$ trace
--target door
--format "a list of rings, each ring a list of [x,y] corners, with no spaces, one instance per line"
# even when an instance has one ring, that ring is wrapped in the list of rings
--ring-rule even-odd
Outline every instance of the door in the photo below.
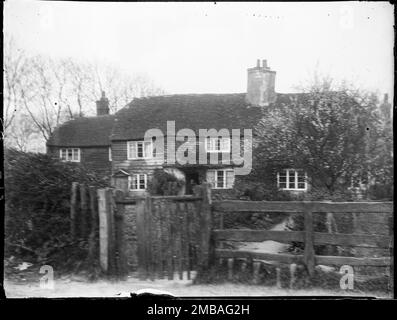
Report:
[[[186,176],[186,191],[185,191],[187,195],[193,194],[193,188],[194,186],[199,184],[199,174],[196,172],[189,172],[191,173],[186,173],[185,178]]]

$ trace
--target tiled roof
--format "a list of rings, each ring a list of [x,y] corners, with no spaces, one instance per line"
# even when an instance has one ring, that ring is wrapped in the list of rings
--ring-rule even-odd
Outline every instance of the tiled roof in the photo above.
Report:
[[[111,133],[115,117],[112,115],[104,115],[106,116],[87,117],[83,117],[71,120],[57,127],[47,143],[48,146],[81,147],[110,146],[110,142],[109,138]]]
[[[198,129],[214,129],[219,130],[223,128],[230,129],[253,129],[262,115],[261,107],[250,106],[245,100],[246,93],[238,94],[185,94],[139,98],[134,100],[114,115],[91,117],[84,117],[69,121],[63,124],[56,129],[46,145],[53,146],[65,146],[85,147],[106,146],[110,145],[110,140],[120,140],[139,139],[143,138],[147,129],[158,128],[166,135],[166,129],[167,121],[175,121],[175,132],[183,128],[189,128],[198,133]],[[296,94],[277,94],[276,105],[284,104],[288,105]]]
[[[153,128],[159,128],[166,136],[166,129],[167,121],[175,121],[175,128],[176,132],[184,127],[198,132],[198,129],[214,129],[218,130],[223,128],[230,129],[252,129],[260,117],[261,113],[261,108],[249,106],[245,101],[245,93],[241,94],[185,94],[134,99],[131,103],[117,113],[111,139],[116,140],[138,139],[143,138],[147,130]]]

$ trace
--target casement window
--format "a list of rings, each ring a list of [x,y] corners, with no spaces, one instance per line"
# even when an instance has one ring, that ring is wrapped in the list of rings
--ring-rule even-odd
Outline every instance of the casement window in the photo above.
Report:
[[[112,150],[110,146],[109,149],[109,161],[112,161]]]
[[[80,162],[80,149],[78,148],[61,148],[60,151],[60,159],[63,161],[76,162]]]
[[[277,174],[277,182],[278,188],[282,190],[303,191],[307,190],[307,175],[303,170],[289,169],[285,169],[283,170]]]
[[[146,141],[128,141],[127,144],[127,158],[130,159],[145,159],[152,158],[153,156],[153,145],[152,141],[144,142]]]
[[[220,170],[208,170],[207,173],[207,182],[211,183],[213,189],[230,189],[233,187],[234,183],[235,174],[233,169],[222,169]]]
[[[132,190],[146,190],[147,186],[147,175],[145,174],[132,174],[132,175],[128,177],[129,181],[129,189]]]
[[[205,143],[205,148],[206,152],[215,153],[226,152],[230,152],[230,138],[226,138],[214,137],[216,138],[211,137],[207,137]]]

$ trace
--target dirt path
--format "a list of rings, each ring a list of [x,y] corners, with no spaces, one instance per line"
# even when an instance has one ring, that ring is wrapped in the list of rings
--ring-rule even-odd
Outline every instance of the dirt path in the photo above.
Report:
[[[279,289],[275,287],[268,287],[252,285],[232,284],[202,285],[192,285],[190,281],[170,281],[166,280],[146,281],[141,281],[131,276],[128,280],[121,282],[117,282],[99,281],[92,283],[78,281],[60,280],[55,281],[54,289],[41,289],[38,282],[23,283],[6,280],[4,284],[7,298],[47,297],[128,297],[130,292],[136,292],[137,290],[149,288],[159,290],[166,291],[176,296],[185,297],[244,296],[329,296],[335,295],[344,296],[357,296],[388,297],[381,293],[374,293],[366,294],[362,292],[352,291],[333,291],[317,289],[311,290],[299,290]]]
[[[274,253],[278,253],[282,252],[286,250],[288,246],[288,244],[286,244],[270,240],[266,241],[260,242],[249,242],[241,243],[239,249],[242,250],[246,250],[259,252]],[[286,230],[287,219],[282,222],[276,225],[272,228],[269,230],[276,231],[281,231]]]
[[[7,298],[45,297],[129,297],[131,292],[135,292],[142,289],[154,289],[168,292],[176,296],[182,297],[247,296],[331,296],[366,296],[382,298],[392,298],[384,293],[368,293],[356,291],[336,291],[317,289],[281,289],[274,287],[255,285],[233,284],[229,283],[208,285],[193,285],[192,281],[184,280],[178,280],[170,281],[166,280],[146,281],[140,281],[135,273],[125,281],[119,282],[111,282],[103,280],[95,282],[89,282],[74,277],[67,279],[61,279],[55,280],[55,284],[53,289],[41,289],[38,281],[31,280],[27,281],[6,280],[4,284]],[[264,252],[277,253],[285,251],[288,245],[274,241],[265,241],[263,242],[241,243],[240,250],[246,250]],[[287,219],[272,228],[271,230],[285,230]],[[174,279],[178,278],[177,274]]]

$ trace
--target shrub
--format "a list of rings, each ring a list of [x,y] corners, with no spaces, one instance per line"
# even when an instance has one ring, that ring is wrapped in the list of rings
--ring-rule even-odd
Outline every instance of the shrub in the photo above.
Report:
[[[154,172],[152,181],[148,184],[148,189],[151,195],[178,195],[184,185],[184,182],[173,175],[161,169],[156,169]]]
[[[26,153],[10,149],[5,151],[4,165],[5,169],[5,198],[6,202],[5,221],[5,256],[14,255],[25,259],[29,258],[41,262],[52,263],[54,267],[58,264],[65,263],[65,255],[72,261],[75,256],[77,261],[86,250],[86,242],[74,242],[69,236],[70,216],[70,193],[72,182],[77,182],[98,187],[102,187],[107,185],[106,181],[100,179],[80,165],[75,163],[62,162],[45,154]]]

